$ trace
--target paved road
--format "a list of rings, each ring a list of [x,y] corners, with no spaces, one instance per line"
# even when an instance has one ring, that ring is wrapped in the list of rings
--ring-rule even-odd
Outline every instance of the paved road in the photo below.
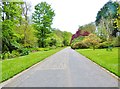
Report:
[[[75,51],[70,48],[66,48],[61,51],[51,56],[40,63],[36,66],[27,71],[11,81],[11,82],[5,85],[5,87],[116,87],[118,86],[118,82],[115,78],[105,71],[98,66],[93,63],[89,60]]]

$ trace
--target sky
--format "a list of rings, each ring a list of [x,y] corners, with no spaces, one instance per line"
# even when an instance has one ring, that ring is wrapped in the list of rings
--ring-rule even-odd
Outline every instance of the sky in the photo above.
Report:
[[[50,4],[52,8],[55,12],[55,17],[54,17],[52,26],[53,28],[57,28],[63,31],[66,31],[74,33],[78,30],[78,27],[95,21],[97,14],[97,13],[100,9],[101,8],[102,8],[104,4],[108,2],[110,0],[27,0],[31,3],[32,7],[32,12],[34,12],[34,6],[43,1],[45,1],[49,4]]]

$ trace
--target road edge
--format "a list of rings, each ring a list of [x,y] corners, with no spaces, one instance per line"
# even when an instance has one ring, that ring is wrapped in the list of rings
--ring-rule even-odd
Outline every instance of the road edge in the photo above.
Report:
[[[11,78],[1,83],[0,84],[0,89],[10,82],[24,73],[35,67],[45,61],[50,57],[53,55],[54,55],[59,52],[65,49],[64,47],[63,49],[62,49],[59,51],[46,58],[39,62],[26,69],[21,72],[17,74]]]
[[[120,81],[120,78],[116,75],[108,70],[97,63],[93,61],[87,57],[80,53],[75,50],[78,54],[80,54],[93,63],[99,67],[103,70],[110,74],[111,76],[115,78],[119,81]]]

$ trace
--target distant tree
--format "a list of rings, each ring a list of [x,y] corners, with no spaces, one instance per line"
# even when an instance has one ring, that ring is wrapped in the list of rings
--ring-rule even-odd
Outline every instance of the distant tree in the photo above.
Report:
[[[35,25],[35,28],[37,31],[36,35],[38,39],[38,43],[39,47],[45,47],[45,39],[47,38],[47,34],[51,33],[50,32],[50,30],[53,18],[55,15],[54,11],[53,10],[50,5],[45,2],[42,2],[40,3],[35,6],[35,10],[32,16],[32,19]]]
[[[63,33],[63,42],[64,46],[66,46],[70,45],[70,41],[71,39],[72,33],[65,31]]]
[[[82,31],[86,31],[90,33],[95,33],[96,28],[95,23],[91,22],[91,23],[81,26],[78,28]]]

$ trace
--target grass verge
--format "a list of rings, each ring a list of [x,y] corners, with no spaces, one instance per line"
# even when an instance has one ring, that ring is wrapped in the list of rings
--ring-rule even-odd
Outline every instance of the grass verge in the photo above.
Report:
[[[108,70],[113,73],[119,77],[120,77],[120,68],[117,67],[120,66],[120,61],[117,60],[120,60],[118,56],[118,50],[120,50],[120,48],[113,48],[113,50],[111,51],[106,51],[106,49],[95,49],[97,50],[89,49],[81,49],[75,50],[85,56],[94,62],[98,64]]]
[[[0,64],[2,61],[2,80],[0,82],[2,82],[11,78],[17,74],[28,68],[37,63],[48,57],[57,52],[63,49],[64,48],[56,48],[58,49],[54,49],[47,51],[42,51],[29,54],[29,55],[16,58],[6,60],[0,61]]]

